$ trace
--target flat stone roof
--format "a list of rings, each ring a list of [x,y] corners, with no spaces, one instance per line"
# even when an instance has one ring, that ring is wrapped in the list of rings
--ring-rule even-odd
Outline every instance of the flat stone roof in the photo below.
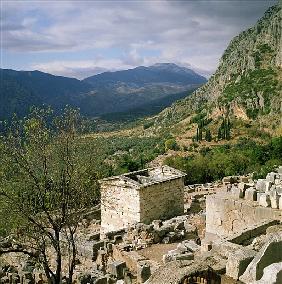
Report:
[[[145,187],[153,184],[160,183],[167,181],[184,177],[186,174],[178,170],[171,167],[164,165],[166,166],[162,166],[153,168],[149,168],[124,174],[107,178],[100,180],[101,183],[113,183],[123,181],[128,185],[130,185],[130,184],[134,187]]]

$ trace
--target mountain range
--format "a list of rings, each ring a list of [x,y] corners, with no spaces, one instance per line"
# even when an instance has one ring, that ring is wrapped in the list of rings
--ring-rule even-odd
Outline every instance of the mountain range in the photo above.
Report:
[[[58,111],[66,105],[80,108],[82,113],[87,116],[94,117],[105,114],[126,112],[133,112],[137,109],[143,106],[143,114],[146,115],[146,108],[148,108],[150,114],[155,106],[157,112],[166,107],[174,101],[188,95],[189,91],[193,90],[207,81],[204,77],[194,72],[193,70],[170,63],[161,63],[147,67],[141,66],[133,69],[111,72],[106,72],[81,80],[59,76],[56,76],[38,71],[18,71],[6,69],[0,69],[1,82],[0,89],[0,119],[9,118],[14,112],[21,116],[27,113],[31,105],[41,106],[42,104],[49,105],[54,109]]]

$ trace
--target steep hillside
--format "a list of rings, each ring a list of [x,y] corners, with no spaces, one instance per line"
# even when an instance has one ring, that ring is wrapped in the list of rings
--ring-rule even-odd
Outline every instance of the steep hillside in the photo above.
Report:
[[[260,124],[261,129],[265,128],[269,131],[279,128],[281,116],[281,85],[282,73],[281,68],[282,64],[281,17],[281,7],[277,5],[268,9],[255,26],[241,33],[232,40],[222,56],[218,69],[205,85],[200,88],[191,96],[173,105],[162,112],[155,121],[156,128],[171,126],[177,130],[177,124],[186,124],[197,123],[205,128],[211,127],[217,136],[217,127],[222,121],[222,117],[229,119],[234,122],[233,129],[238,121],[247,121],[251,124]]]

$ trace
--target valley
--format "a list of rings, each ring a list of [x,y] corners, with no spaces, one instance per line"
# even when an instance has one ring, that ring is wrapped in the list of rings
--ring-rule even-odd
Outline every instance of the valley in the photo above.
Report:
[[[88,56],[96,62],[107,62],[112,66],[107,69],[76,59],[66,64],[61,60],[60,68],[72,74],[71,65],[78,62],[84,67],[81,73],[89,75],[79,79],[37,71],[0,70],[0,283],[43,284],[189,284],[204,283],[227,284],[277,284],[281,282],[282,260],[280,252],[282,241],[282,68],[282,11],[280,3],[270,6],[255,24],[242,31],[232,39],[222,54],[215,72],[207,79],[192,69],[185,59],[185,49],[189,49],[192,58],[209,61],[201,49],[182,44],[185,36],[189,37],[199,29],[199,38],[204,37],[203,44],[215,48],[207,36],[216,17],[194,19],[191,23],[193,30],[186,35],[183,16],[180,30],[164,30],[155,36],[156,41],[139,39],[130,45],[132,49],[127,55],[124,51],[118,60],[111,58],[119,52],[121,43],[113,50],[103,45],[116,7],[112,9],[107,2],[100,13],[106,13],[105,19],[98,19],[97,23],[103,22],[103,28],[87,25],[92,15],[82,24],[87,33],[81,40],[81,49],[92,46],[91,52],[97,52],[95,60],[85,50],[78,56],[75,48],[63,51],[76,38],[69,33],[58,40],[67,40],[67,44],[60,47],[60,57],[83,58]],[[178,17],[177,6],[185,2],[165,3],[171,6],[168,14],[163,14],[165,6],[143,1],[148,6],[145,14],[153,9],[162,15],[151,27],[152,31],[161,27],[170,13]],[[130,2],[120,5],[114,27],[125,19],[145,25],[144,18],[132,11],[123,12],[122,6],[143,5],[142,1]],[[105,4],[91,1],[80,6],[76,3],[65,3],[63,14],[74,5],[70,19],[82,11]],[[157,48],[168,35],[174,40],[181,34],[181,40],[177,49],[171,40],[169,51],[157,53]],[[227,4],[230,15],[238,8],[245,20],[249,16],[239,9],[245,2],[223,3],[217,9],[223,9]],[[27,18],[19,27],[25,30],[28,25],[38,25],[39,30],[52,19],[37,21]],[[161,59],[165,56],[179,62],[177,56],[182,56],[183,63],[152,63],[148,58]],[[227,14],[229,26],[214,35],[225,37],[235,20]],[[98,41],[84,42],[98,29]],[[109,55],[106,61],[101,60],[103,51]],[[136,66],[116,70],[114,66]],[[194,1],[187,1],[187,5],[193,10]],[[138,53],[144,45],[142,62]],[[129,34],[118,35],[124,42]],[[204,5],[218,5],[214,0]],[[49,53],[50,58],[57,55],[53,51]],[[54,8],[52,18],[58,16]],[[7,25],[14,30],[18,27]],[[73,25],[71,31],[77,31]]]

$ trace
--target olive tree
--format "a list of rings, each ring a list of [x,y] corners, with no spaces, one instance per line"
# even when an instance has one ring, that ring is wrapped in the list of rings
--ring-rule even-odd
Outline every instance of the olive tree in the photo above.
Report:
[[[16,245],[0,250],[0,254],[13,251],[27,254],[33,257],[41,264],[50,283],[61,283],[63,262],[68,271],[63,275],[67,278],[68,283],[72,283],[73,274],[77,260],[77,247],[76,236],[78,225],[81,220],[83,210],[99,203],[99,187],[96,174],[92,172],[91,167],[82,161],[78,150],[79,138],[82,122],[77,110],[66,108],[62,115],[56,117],[50,110],[35,109],[25,118],[21,120],[14,119],[1,137],[0,202],[2,210],[6,210],[5,221],[11,228],[10,232]]]

